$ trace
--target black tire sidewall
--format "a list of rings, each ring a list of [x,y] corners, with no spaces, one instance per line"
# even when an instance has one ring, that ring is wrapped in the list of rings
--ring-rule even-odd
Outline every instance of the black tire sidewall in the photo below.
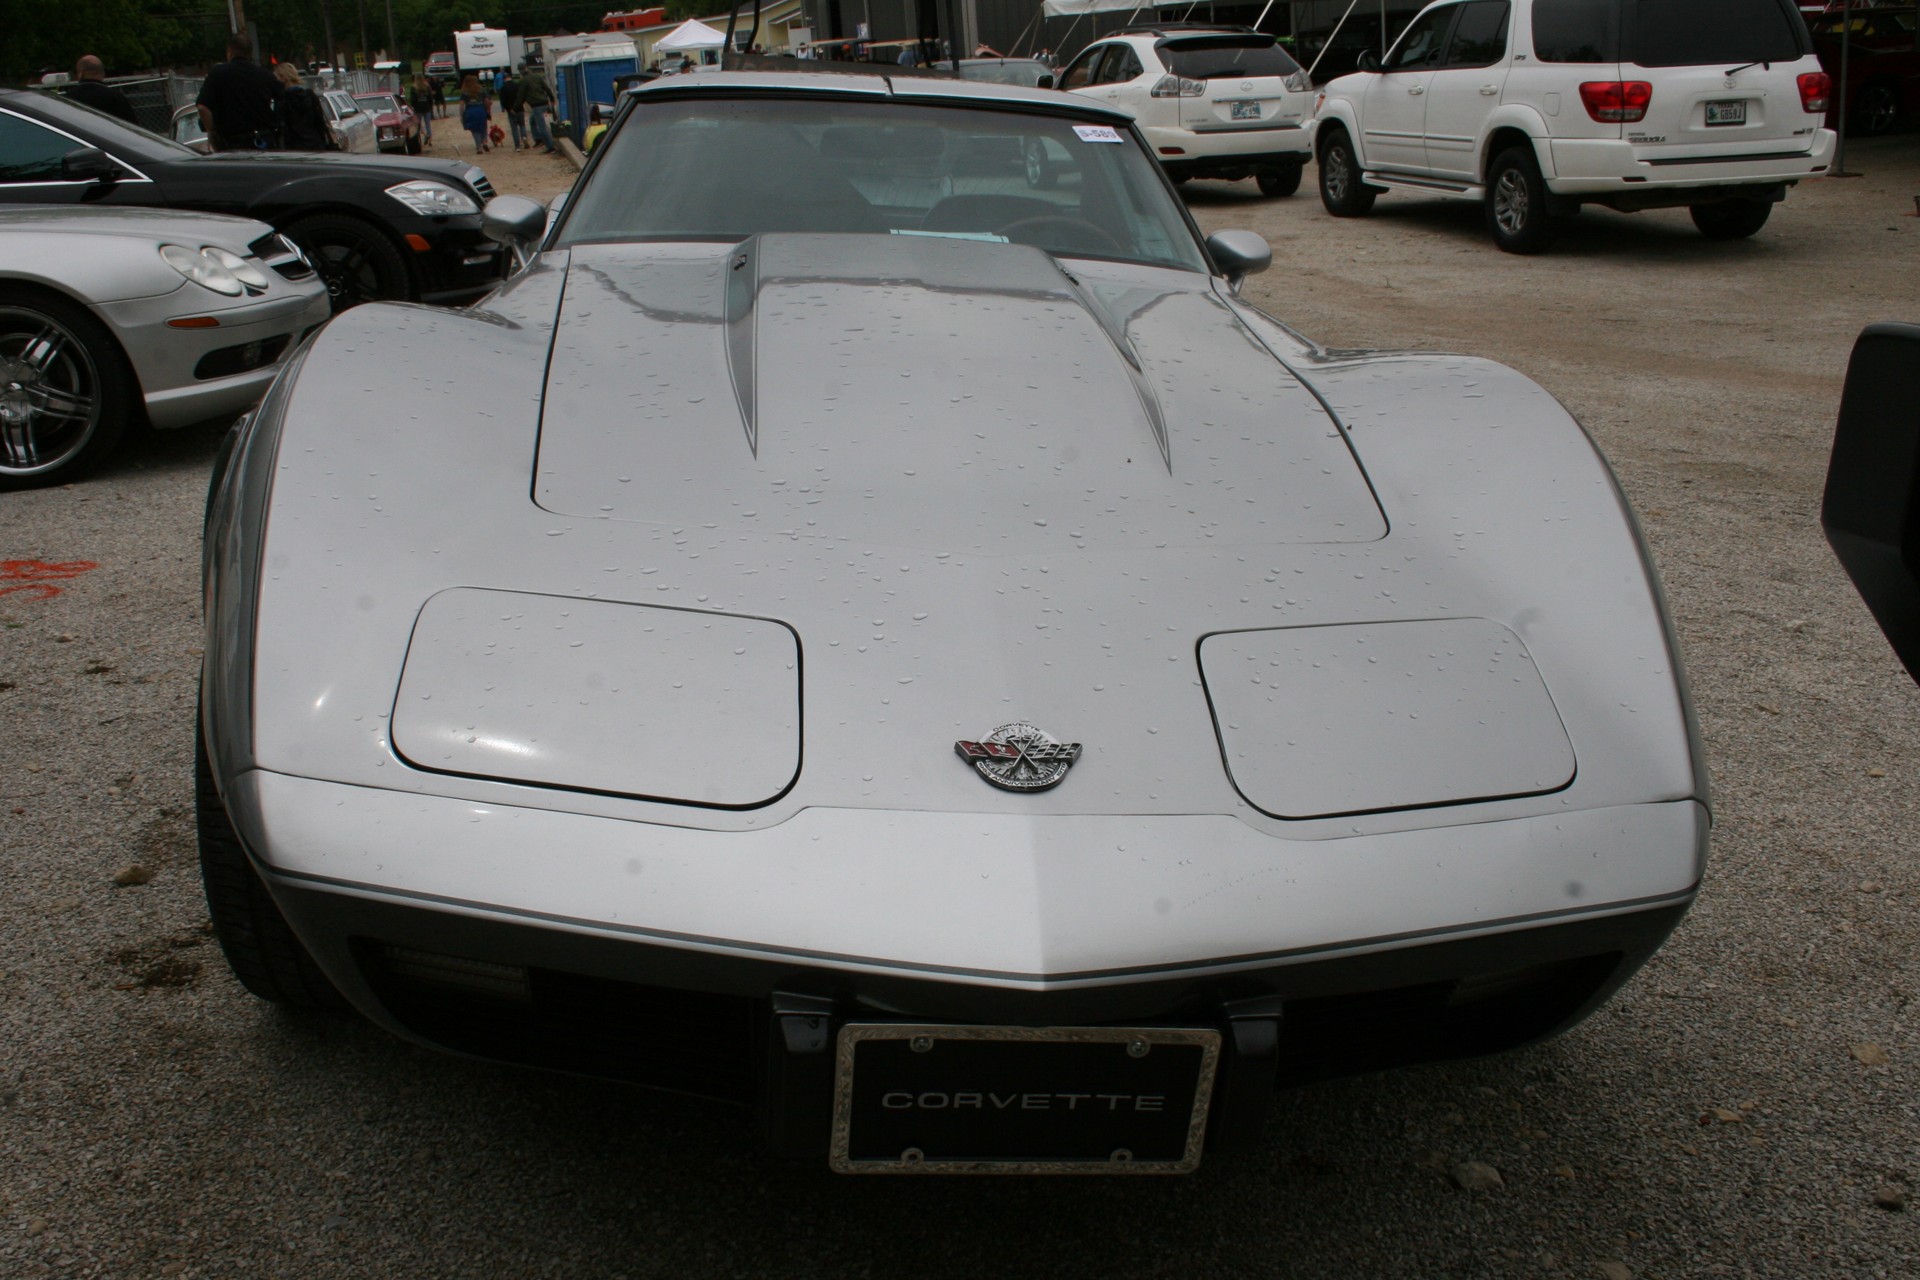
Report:
[[[1323,207],[1334,217],[1362,217],[1371,210],[1379,190],[1361,183],[1358,159],[1350,138],[1344,128],[1335,126],[1325,134],[1318,148],[1318,181]],[[1338,200],[1328,190],[1329,160],[1337,158],[1344,165],[1347,175],[1347,190]]]
[[[416,292],[406,258],[379,227],[351,216],[338,214],[320,214],[297,219],[281,229],[296,241],[326,279],[322,245],[352,243],[363,246],[378,280],[376,296],[343,303],[338,297],[332,298],[335,315],[361,301],[389,300],[412,301]]]
[[[1255,174],[1257,184],[1263,195],[1273,198],[1289,197],[1297,193],[1303,177],[1304,163],[1292,163],[1276,166]]]

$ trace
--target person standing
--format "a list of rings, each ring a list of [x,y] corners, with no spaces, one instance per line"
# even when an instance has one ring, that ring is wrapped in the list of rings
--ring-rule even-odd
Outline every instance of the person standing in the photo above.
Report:
[[[279,123],[280,146],[285,150],[300,151],[321,151],[334,149],[323,106],[315,93],[304,84],[294,64],[283,61],[275,66],[273,74],[280,86],[276,107]]]
[[[251,60],[249,39],[237,32],[228,38],[226,49],[229,60],[211,67],[196,101],[199,118],[216,151],[266,150],[274,146],[276,125],[274,108],[279,86],[273,75]]]
[[[491,122],[491,115],[487,100],[476,75],[469,73],[461,84],[461,125],[473,136],[477,155],[489,152],[488,132]]]
[[[546,113],[556,100],[553,89],[546,79],[542,66],[537,62],[529,61],[522,87],[522,101],[527,111],[531,142],[542,146],[548,154],[557,154],[557,149],[547,122]]]
[[[517,151],[530,149],[531,144],[527,135],[526,107],[524,101],[524,86],[509,69],[501,86],[499,96],[500,104],[507,117],[512,137],[513,149]]]
[[[84,105],[121,119],[130,124],[139,123],[131,104],[122,91],[106,83],[103,63],[96,55],[87,54],[77,60],[74,74],[76,82],[67,92],[67,97]]]
[[[409,104],[421,122],[424,145],[431,147],[433,141],[432,121],[435,115],[438,95],[425,77],[416,75],[409,94]]]

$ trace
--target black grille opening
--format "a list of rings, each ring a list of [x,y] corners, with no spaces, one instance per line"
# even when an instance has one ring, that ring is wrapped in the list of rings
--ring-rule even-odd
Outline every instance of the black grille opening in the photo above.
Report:
[[[200,381],[232,376],[264,367],[279,359],[289,345],[290,334],[214,350],[204,355],[196,365],[193,376]]]
[[[314,276],[314,269],[297,247],[277,231],[260,238],[249,245],[249,254],[288,280],[300,281]]]
[[[455,1051],[526,1066],[601,1077],[732,1102],[750,1102],[755,1096],[755,1052],[765,1016],[757,1002],[747,997],[712,995],[535,968],[517,970],[519,978],[507,977],[496,964],[477,976],[455,957],[428,964],[421,953],[364,941],[359,947],[363,972],[388,1011],[415,1036]]]
[[[1281,1033],[1279,1077],[1285,1084],[1508,1050],[1545,1036],[1573,1016],[1608,982],[1624,958],[1617,951],[1510,971],[1354,994],[1296,999],[1285,1003]]]

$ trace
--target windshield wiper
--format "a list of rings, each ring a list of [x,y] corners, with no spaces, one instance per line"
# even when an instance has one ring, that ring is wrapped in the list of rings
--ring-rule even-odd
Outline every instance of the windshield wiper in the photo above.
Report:
[[[1731,77],[1756,65],[1762,66],[1767,70],[1771,70],[1771,60],[1758,60],[1723,72],[1724,76]]]

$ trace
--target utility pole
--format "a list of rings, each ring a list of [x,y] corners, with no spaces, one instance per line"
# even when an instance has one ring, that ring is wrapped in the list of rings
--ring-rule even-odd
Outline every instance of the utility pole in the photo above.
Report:
[[[393,10],[393,0],[386,0],[385,5],[388,36],[388,45],[387,54],[389,59],[398,59],[399,55]]]
[[[329,66],[337,66],[338,50],[335,44],[331,15],[331,0],[321,0],[326,46],[322,64]]]

